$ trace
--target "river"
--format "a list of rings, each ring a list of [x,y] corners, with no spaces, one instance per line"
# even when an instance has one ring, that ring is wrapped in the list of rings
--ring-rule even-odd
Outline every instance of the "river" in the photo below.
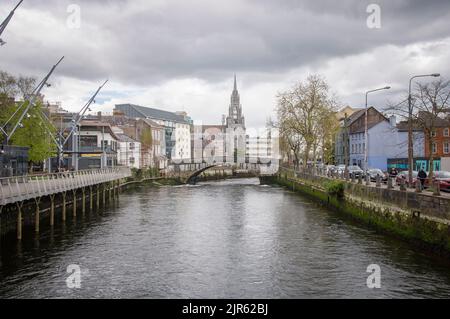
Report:
[[[450,297],[450,263],[427,254],[402,241],[380,234],[321,207],[308,199],[280,187],[261,186],[256,178],[205,183],[195,186],[165,187],[157,188],[144,186],[122,193],[119,207],[104,212],[78,216],[77,221],[69,220],[64,227],[59,223],[54,229],[44,228],[38,239],[28,234],[21,245],[2,240],[0,272],[0,298],[401,298]],[[381,272],[381,289],[368,289],[367,284],[367,267],[373,264],[379,265]],[[66,282],[68,265],[78,265],[81,270],[81,288],[69,288]]]

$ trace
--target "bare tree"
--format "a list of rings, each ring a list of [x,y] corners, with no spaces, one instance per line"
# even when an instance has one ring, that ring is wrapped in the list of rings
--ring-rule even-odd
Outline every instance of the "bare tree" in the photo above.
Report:
[[[14,76],[11,75],[6,72],[0,70],[0,95],[7,98],[14,98],[17,94],[18,93],[17,82]]]
[[[450,81],[446,81],[442,79],[429,84],[418,84],[416,91],[413,96],[414,100],[414,107],[416,111],[414,114],[413,122],[424,131],[426,144],[428,143],[429,156],[428,160],[430,165],[429,170],[429,180],[433,179],[434,173],[434,163],[433,145],[435,142],[435,136],[434,134],[437,128],[443,124],[449,125],[449,120],[446,116],[450,114]]]
[[[449,120],[448,116],[450,113],[450,81],[442,79],[434,82],[425,84],[417,84],[412,95],[412,104],[413,108],[412,123],[415,129],[423,132],[425,136],[425,142],[430,154],[428,158],[429,166],[429,178],[432,179],[434,175],[434,163],[433,145],[436,140],[434,133],[438,127],[444,124],[449,125]],[[405,120],[409,120],[409,113],[407,104],[408,100],[405,100],[400,103],[389,107],[388,111],[393,113]],[[413,135],[413,139],[418,138]]]
[[[36,78],[20,76],[16,81],[16,84],[19,92],[22,96],[23,99],[27,98],[25,97],[31,95],[36,85]]]
[[[324,141],[328,140],[334,133],[329,130],[328,121],[334,118],[333,112],[335,107],[335,103],[329,92],[329,87],[325,80],[318,75],[310,75],[305,82],[299,82],[293,89],[278,95],[278,125],[282,135],[295,136],[301,137],[303,150],[303,164],[305,167],[311,158],[316,160],[318,150],[323,149]]]

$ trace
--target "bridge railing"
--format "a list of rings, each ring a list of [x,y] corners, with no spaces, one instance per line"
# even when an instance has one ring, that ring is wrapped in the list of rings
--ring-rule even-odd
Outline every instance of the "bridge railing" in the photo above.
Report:
[[[68,191],[91,186],[129,177],[131,176],[131,169],[123,167],[118,167],[114,168],[100,169],[73,172],[68,172],[51,174],[22,176],[18,177],[0,178],[0,205],[4,205],[17,202]]]

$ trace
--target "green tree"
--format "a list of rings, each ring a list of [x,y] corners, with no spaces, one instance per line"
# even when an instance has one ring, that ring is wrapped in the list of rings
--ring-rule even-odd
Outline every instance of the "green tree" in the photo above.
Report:
[[[29,161],[38,164],[55,155],[57,150],[51,136],[56,134],[56,129],[51,123],[47,122],[42,114],[42,103],[38,102],[32,107],[21,123],[15,134],[11,137],[10,144],[29,148]],[[24,96],[30,95],[36,81],[34,78],[20,77],[16,78],[6,72],[0,71],[0,124],[2,128],[24,102],[14,102],[17,95]],[[10,133],[12,129],[18,122],[22,113],[26,106],[25,104],[22,109],[12,118],[6,129]],[[2,135],[2,139],[6,138]]]

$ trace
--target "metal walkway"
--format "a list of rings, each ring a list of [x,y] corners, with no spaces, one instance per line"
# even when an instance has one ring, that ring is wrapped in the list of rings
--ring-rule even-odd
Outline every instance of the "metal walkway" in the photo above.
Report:
[[[4,178],[0,179],[0,206],[21,202],[33,199],[66,192],[118,180],[132,176],[130,168],[116,168],[92,170],[42,175],[36,176],[31,176]]]

